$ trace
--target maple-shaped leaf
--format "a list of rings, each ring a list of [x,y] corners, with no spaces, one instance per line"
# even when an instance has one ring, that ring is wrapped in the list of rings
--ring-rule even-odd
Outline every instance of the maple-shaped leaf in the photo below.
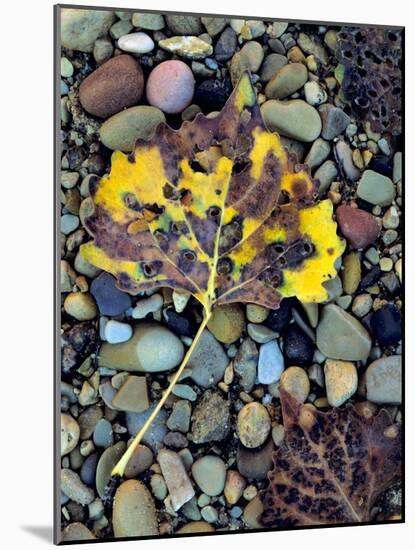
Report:
[[[281,388],[281,404],[286,436],[283,444],[273,455],[274,466],[268,475],[269,485],[260,493],[264,511],[259,521],[266,527],[278,527],[365,522],[371,520],[370,513],[377,498],[389,485],[401,476],[401,440],[400,425],[392,423],[389,415],[384,409],[368,420],[359,414],[351,403],[343,408],[337,408],[325,413],[296,401],[292,395]]]
[[[282,297],[295,296],[303,302],[322,302],[329,296],[322,284],[336,275],[335,262],[345,249],[336,232],[336,225],[332,218],[332,203],[326,199],[315,205],[316,185],[304,165],[295,165],[286,152],[278,135],[266,130],[249,74],[244,73],[220,114],[211,119],[199,113],[192,122],[185,122],[177,132],[162,122],[149,141],[138,140],[132,154],[128,156],[120,152],[113,153],[111,173],[92,185],[91,194],[96,210],[84,223],[95,240],[82,246],[81,251],[84,258],[94,265],[116,276],[120,288],[133,293],[165,286],[189,292],[195,296],[209,313],[214,305],[232,302],[250,302],[276,309]]]

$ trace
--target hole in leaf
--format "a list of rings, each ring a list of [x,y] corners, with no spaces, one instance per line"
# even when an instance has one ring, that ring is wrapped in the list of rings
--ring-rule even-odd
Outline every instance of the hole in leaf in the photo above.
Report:
[[[233,268],[233,263],[230,258],[222,258],[218,260],[217,269],[217,273],[220,275],[226,275],[232,272]]]
[[[209,208],[207,212],[208,217],[212,219],[215,219],[219,217],[221,213],[221,209],[220,208],[216,206],[213,206]]]
[[[140,208],[139,204],[137,199],[133,193],[126,193],[123,197],[124,204],[129,208],[135,211],[139,210]]]
[[[232,175],[238,175],[247,170],[251,165],[251,161],[238,161],[233,164],[232,169]]]

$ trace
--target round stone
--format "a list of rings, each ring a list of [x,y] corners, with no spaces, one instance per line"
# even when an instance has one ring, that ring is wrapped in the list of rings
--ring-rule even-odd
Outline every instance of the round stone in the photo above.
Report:
[[[100,118],[105,119],[121,111],[125,108],[129,107],[138,103],[143,93],[144,85],[144,79],[142,70],[140,66],[132,56],[124,54],[111,58],[100,66],[92,73],[83,80],[79,90],[79,99],[84,109],[89,113]]]
[[[112,523],[115,537],[155,536],[159,534],[156,508],[151,494],[146,487],[141,481],[131,479],[122,483],[116,492],[114,499],[113,508]]]
[[[368,401],[381,404],[401,404],[402,398],[402,358],[399,354],[386,357],[383,357],[370,364],[365,373],[366,393]]]
[[[113,443],[114,437],[111,423],[107,419],[103,418],[96,424],[93,436],[93,441],[96,447],[101,447],[106,448],[110,447]]]
[[[64,311],[79,321],[91,320],[95,318],[97,314],[97,310],[96,305],[93,299],[89,293],[75,292],[69,294],[65,299],[64,304]]]
[[[316,109],[303,100],[297,99],[286,101],[281,101],[272,99],[265,102],[261,107],[261,111],[266,125],[271,132],[276,131],[284,136],[306,142],[314,141],[320,135],[321,129],[321,119]]]
[[[271,310],[265,322],[268,327],[277,332],[281,331],[288,325],[291,320],[292,316],[292,308],[294,300],[290,298],[287,298],[282,300],[278,309]]]
[[[170,29],[174,34],[181,35],[199,35],[204,32],[203,27],[201,23],[200,17],[185,15],[187,16],[177,15],[167,15],[166,18],[167,24]]]
[[[144,319],[149,313],[154,313],[162,308],[163,302],[163,297],[159,294],[153,294],[152,296],[139,300],[134,308],[131,313],[132,317],[135,319]]]
[[[71,214],[65,214],[61,216],[60,223],[60,227],[61,233],[65,234],[63,235],[68,235],[77,229],[79,226],[80,221],[78,216]]]
[[[307,398],[310,391],[310,383],[309,379],[305,370],[297,366],[293,366],[286,369],[282,374],[280,380],[280,388],[282,388],[294,396],[298,401],[305,402]]]
[[[229,364],[229,360],[221,345],[214,337],[209,330],[204,330],[192,354],[188,364],[191,369],[191,379],[199,385],[206,388],[216,384],[222,379],[226,368]]]
[[[124,152],[131,152],[134,148],[135,144],[138,139],[149,140],[153,134],[158,125],[166,120],[162,111],[155,107],[144,105],[140,105],[123,110],[109,118],[103,123],[100,129],[100,141],[107,147],[112,150],[120,150]]]
[[[213,441],[220,441],[226,438],[229,432],[231,424],[231,419],[229,407],[229,402],[222,398],[218,393],[209,390],[204,393],[202,398],[195,407],[192,417],[191,439],[197,444],[201,444]]]
[[[133,331],[132,327],[129,324],[120,322],[115,320],[109,320],[106,324],[104,329],[105,339],[108,343],[113,344],[121,343],[127,341],[131,338]]]
[[[151,105],[160,109],[164,112],[172,114],[182,112],[192,101],[194,90],[194,79],[192,71],[184,62],[177,60],[169,60],[161,63],[153,69],[148,78],[146,92],[148,101]]]
[[[247,318],[250,323],[263,323],[267,318],[270,312],[268,308],[255,304],[247,304],[246,309],[246,314]]]
[[[237,36],[235,32],[231,27],[227,27],[221,34],[219,38],[216,43],[214,50],[215,55],[215,59],[220,62],[224,62],[230,59],[234,53],[237,45]]]
[[[224,491],[224,495],[228,504],[232,505],[236,504],[241,497],[243,493],[246,486],[246,482],[239,472],[235,470],[228,470],[227,473],[225,486]]]
[[[300,63],[290,63],[281,67],[268,83],[265,89],[265,94],[268,99],[283,99],[303,87],[307,80],[308,76],[308,71],[304,64]]]
[[[324,89],[318,82],[314,81],[310,81],[305,83],[304,88],[305,97],[307,102],[311,105],[316,106],[326,102],[327,100],[327,93]]]
[[[61,414],[61,456],[67,455],[75,448],[78,443],[80,435],[80,430],[79,426],[77,422],[71,415],[67,414]]]
[[[226,471],[226,465],[222,459],[213,455],[206,455],[195,461],[192,467],[192,475],[194,480],[204,493],[210,496],[216,496],[222,493],[225,485]]]
[[[278,53],[271,53],[265,57],[262,66],[260,75],[262,82],[267,82],[271,80],[282,67],[286,65],[288,61],[286,57]]]
[[[358,377],[355,365],[351,362],[337,361],[328,359],[325,364],[324,369],[327,399],[330,405],[334,407],[339,407],[353,395],[357,391]]]
[[[266,479],[268,473],[272,465],[272,458],[274,450],[274,446],[272,438],[269,438],[267,443],[261,447],[253,449],[246,448],[244,445],[240,444],[237,449],[237,455],[236,455],[238,471],[245,478],[249,480],[261,480]]]
[[[176,532],[176,534],[203,533],[208,532],[213,532],[215,531],[214,527],[205,521],[191,521],[180,528]]]
[[[271,384],[278,381],[284,368],[284,359],[280,349],[276,340],[273,340],[261,345],[259,352],[258,369],[258,381],[262,384]]]
[[[226,304],[224,305],[215,307],[207,326],[210,331],[215,337],[219,341],[226,344],[231,344],[241,337],[244,327],[245,320],[242,308],[237,304]]]
[[[118,39],[118,47],[123,51],[140,55],[151,52],[154,48],[154,42],[148,34],[141,32],[126,34]]]
[[[71,77],[74,73],[74,69],[72,64],[66,57],[62,57],[60,61],[60,72],[62,77],[67,78]]]
[[[290,324],[285,330],[283,336],[284,348],[284,356],[289,363],[301,366],[308,366],[312,363],[315,346],[310,337],[296,324]]]
[[[111,477],[111,472],[124,453],[126,448],[126,445],[124,441],[119,441],[118,443],[104,450],[104,451],[99,459],[96,469],[96,487],[98,495],[103,499],[105,488]]]
[[[341,109],[329,103],[323,105],[318,109],[322,120],[322,130],[321,134],[323,138],[330,141],[340,134],[346,129],[350,122],[350,117]]]
[[[61,42],[62,46],[70,50],[75,50],[89,53],[93,51],[94,42],[99,37],[105,35],[111,26],[115,18],[113,11],[105,11],[89,9],[76,9],[62,8],[61,13]]]
[[[151,450],[145,445],[139,444],[134,450],[134,451],[126,466],[124,474],[126,478],[135,478],[142,473],[148,469],[152,465],[153,461],[153,454]]]
[[[362,199],[372,204],[383,206],[387,206],[391,204],[395,197],[395,189],[392,181],[390,178],[372,170],[366,170],[363,175],[358,184],[357,191],[357,196]]]
[[[239,411],[237,419],[237,430],[239,438],[245,447],[250,448],[256,448],[263,444],[267,438],[271,428],[271,421],[267,410],[264,406],[257,402],[251,402],[246,405]]]

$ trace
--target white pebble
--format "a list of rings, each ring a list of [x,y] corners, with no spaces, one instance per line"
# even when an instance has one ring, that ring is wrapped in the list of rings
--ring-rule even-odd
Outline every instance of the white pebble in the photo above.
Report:
[[[113,320],[109,320],[105,326],[104,333],[106,341],[111,344],[115,344],[124,342],[128,341],[131,337],[133,332],[132,327],[128,324]]]
[[[179,313],[183,312],[190,298],[190,293],[186,293],[178,292],[174,289],[172,296],[173,301],[175,309],[176,312]]]
[[[278,381],[284,369],[284,359],[276,340],[272,340],[260,346],[258,366],[258,382],[264,384],[271,384]]]
[[[163,303],[163,297],[159,294],[155,294],[150,297],[140,300],[137,304],[132,311],[132,317],[135,319],[142,319],[146,317],[150,313],[154,313],[162,307]]]
[[[142,32],[136,32],[138,33],[133,33],[122,36],[118,39],[118,46],[122,51],[138,54],[144,54],[152,51],[154,47],[154,43],[152,39],[146,34]]]

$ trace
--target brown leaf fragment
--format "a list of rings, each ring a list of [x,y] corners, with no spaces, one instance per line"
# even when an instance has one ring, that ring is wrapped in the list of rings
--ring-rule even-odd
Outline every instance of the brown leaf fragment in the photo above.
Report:
[[[370,512],[376,500],[387,487],[401,476],[401,440],[400,425],[392,423],[388,413],[384,409],[370,419],[359,415],[352,404],[324,413],[297,401],[292,395],[281,388],[281,405],[286,436],[283,445],[274,453],[272,470],[268,473],[269,485],[260,493],[264,508],[260,521],[264,527],[279,527],[366,522],[371,519]]]

